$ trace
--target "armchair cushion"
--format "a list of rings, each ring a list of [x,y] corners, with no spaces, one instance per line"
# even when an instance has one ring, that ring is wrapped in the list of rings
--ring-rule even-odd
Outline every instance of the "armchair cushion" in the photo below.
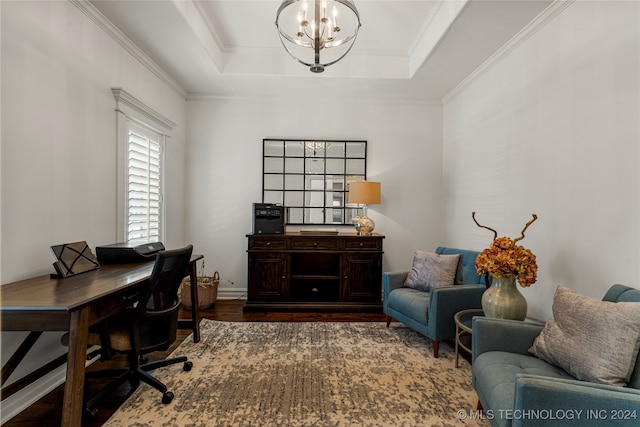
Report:
[[[553,304],[553,319],[547,322],[541,333],[535,340],[529,351],[545,361],[564,369],[580,380],[618,386],[626,386],[634,368],[640,345],[640,304],[636,302],[620,302],[616,303],[598,300],[576,294],[573,290],[559,286],[555,294]]]
[[[573,379],[570,375],[561,368],[551,365],[539,359],[526,355],[501,351],[495,351],[482,354],[474,361],[473,366],[475,377],[476,389],[479,396],[483,396],[486,407],[495,411],[512,409],[515,391],[514,386],[514,378],[522,374],[528,374],[554,378],[562,378]]]
[[[429,292],[423,292],[408,288],[400,288],[389,294],[387,302],[388,307],[393,310],[402,310],[407,317],[420,321],[422,323],[426,324],[428,320],[428,316],[427,315],[431,293]]]
[[[451,255],[443,255],[421,251],[417,250],[414,255],[412,268],[407,275],[403,286],[423,291],[442,287],[453,286],[460,255],[459,254]]]

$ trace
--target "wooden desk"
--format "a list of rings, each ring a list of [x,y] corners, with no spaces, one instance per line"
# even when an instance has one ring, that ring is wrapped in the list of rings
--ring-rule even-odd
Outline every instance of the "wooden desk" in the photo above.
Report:
[[[120,310],[127,301],[150,276],[155,262],[138,264],[119,264],[103,265],[98,269],[63,279],[51,278],[49,274],[0,286],[1,316],[1,326],[3,331],[69,331],[69,345],[63,407],[62,426],[81,426],[85,365],[89,327]],[[201,255],[193,255],[190,262],[189,275],[191,280],[192,320],[189,325],[193,330],[195,343],[200,340],[196,269],[196,261],[204,257]]]

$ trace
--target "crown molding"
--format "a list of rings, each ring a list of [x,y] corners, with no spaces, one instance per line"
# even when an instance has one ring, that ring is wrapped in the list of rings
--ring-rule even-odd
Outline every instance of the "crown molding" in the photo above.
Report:
[[[457,96],[463,92],[471,85],[502,60],[548,24],[577,0],[555,0],[526,26],[521,30],[470,74],[448,93],[442,99],[442,104],[445,105]]]
[[[462,0],[454,1],[440,0],[430,12],[421,29],[418,37],[414,42],[410,50],[409,59],[409,74],[412,78],[420,68],[423,65],[432,57],[448,33],[452,25],[470,4],[472,0]]]
[[[174,6],[191,29],[207,53],[216,68],[219,72],[223,72],[226,67],[226,53],[220,37],[213,24],[210,20],[204,8],[202,2],[190,0],[172,0]]]
[[[187,98],[187,102],[206,102],[243,100],[254,101],[279,101],[288,102],[295,100],[306,99],[305,97],[284,95],[280,96],[246,95],[221,95],[201,93],[190,93]],[[411,105],[433,107],[442,107],[443,105],[441,101],[437,99],[427,99],[421,100],[397,98],[372,95],[370,96],[349,96],[342,98],[342,102],[365,103],[376,103],[390,105]],[[315,101],[327,101],[334,100],[333,96],[320,97],[315,95],[310,95],[307,99]]]
[[[197,1],[192,1],[193,6],[194,6],[198,13],[200,18],[209,32],[212,39],[216,45],[216,46],[221,52],[225,50],[225,47],[219,34],[215,27],[211,21],[201,2]]]
[[[185,100],[187,96],[187,91],[172,77],[158,65],[141,49],[110,21],[92,4],[86,0],[67,0],[82,12],[135,59]]]

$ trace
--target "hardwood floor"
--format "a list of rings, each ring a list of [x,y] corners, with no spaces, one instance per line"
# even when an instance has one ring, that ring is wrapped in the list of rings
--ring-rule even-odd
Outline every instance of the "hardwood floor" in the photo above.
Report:
[[[277,322],[314,321],[320,322],[341,321],[347,322],[356,321],[384,321],[385,317],[382,313],[297,313],[293,312],[277,313],[244,313],[242,309],[245,301],[233,301],[221,300],[216,302],[213,308],[201,311],[201,317],[214,320],[235,322],[252,321],[273,321]],[[5,427],[19,427],[51,425],[59,425],[61,421],[61,409],[63,397],[63,386],[61,385],[18,415],[4,424]],[[131,391],[128,382],[117,389],[97,405],[98,417],[96,421],[86,421],[83,425],[90,427],[101,426],[126,399]],[[177,342],[167,351],[153,353],[148,356],[150,360],[165,358],[191,333],[187,330],[179,330]],[[88,370],[102,369],[124,365],[125,360],[122,356],[118,356],[107,362],[95,362]],[[101,384],[106,384],[109,380],[92,380],[92,389],[100,390]],[[190,312],[181,312],[180,318],[190,318]]]

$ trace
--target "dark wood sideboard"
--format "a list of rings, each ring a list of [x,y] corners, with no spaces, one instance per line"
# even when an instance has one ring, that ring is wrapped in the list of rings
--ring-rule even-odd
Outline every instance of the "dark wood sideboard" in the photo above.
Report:
[[[296,232],[290,232],[283,235],[272,235],[248,234],[248,296],[244,311],[298,311],[307,310],[330,311],[381,312],[382,305],[381,298],[383,242],[384,236],[379,233],[361,237],[354,233],[341,233],[334,235],[318,235]]]

